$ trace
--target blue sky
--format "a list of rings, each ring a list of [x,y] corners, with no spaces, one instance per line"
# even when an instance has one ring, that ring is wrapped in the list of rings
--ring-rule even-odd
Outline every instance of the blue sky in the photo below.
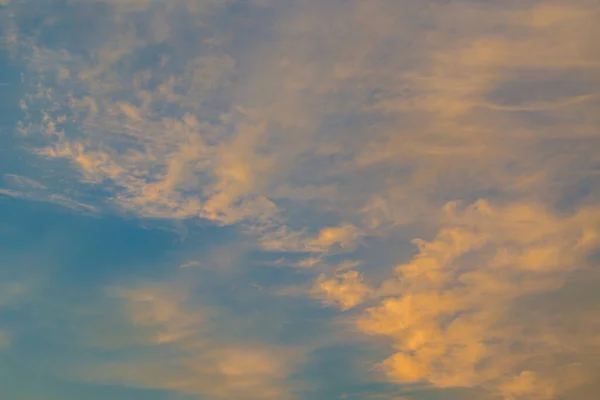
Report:
[[[272,0],[0,0],[0,396],[12,400],[130,399],[167,400],[366,400],[593,400],[600,389],[600,312],[598,254],[600,247],[600,117],[600,50],[594,42],[600,10],[596,1]]]

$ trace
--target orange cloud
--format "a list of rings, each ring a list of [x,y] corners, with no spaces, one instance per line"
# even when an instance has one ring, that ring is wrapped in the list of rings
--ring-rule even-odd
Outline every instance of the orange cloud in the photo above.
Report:
[[[150,335],[140,335],[137,339],[142,346],[154,346],[157,351],[164,350],[160,358],[146,358],[138,360],[133,357],[114,362],[104,362],[82,365],[74,372],[76,376],[85,380],[111,382],[137,387],[167,389],[182,393],[219,399],[235,398],[252,400],[275,399],[292,399],[293,384],[287,380],[302,356],[297,350],[265,343],[236,341],[229,335],[217,334],[212,318],[217,311],[190,305],[187,291],[178,285],[157,285],[131,289],[113,289],[113,294],[121,298],[129,323]]]
[[[591,334],[569,332],[562,317],[542,313],[521,320],[514,315],[526,300],[558,291],[577,274],[587,274],[588,259],[600,242],[597,203],[598,121],[598,8],[594,1],[548,2],[414,2],[398,0],[373,0],[347,3],[309,1],[278,13],[270,27],[273,41],[263,45],[236,31],[223,35],[204,18],[198,36],[214,28],[215,36],[199,38],[200,47],[180,48],[185,41],[161,22],[150,25],[157,30],[145,37],[131,28],[131,20],[122,14],[123,26],[92,52],[89,64],[70,53],[33,46],[28,64],[39,76],[49,71],[59,76],[61,87],[33,86],[23,100],[21,132],[31,136],[39,130],[48,144],[37,154],[68,160],[82,181],[108,187],[112,204],[143,217],[172,219],[205,218],[219,224],[235,225],[265,252],[302,253],[305,260],[289,264],[314,269],[310,290],[295,290],[356,316],[359,330],[391,345],[390,356],[380,364],[390,380],[403,383],[425,382],[438,387],[482,387],[519,400],[549,398],[590,377],[591,362],[578,360],[600,344]],[[131,293],[124,295],[132,322],[151,329],[153,345],[174,345],[193,354],[184,361],[176,357],[166,368],[152,363],[120,370],[131,381],[223,397],[246,393],[275,399],[286,394],[279,371],[289,369],[268,345],[256,352],[227,342],[222,352],[211,352],[198,341],[206,316],[186,309],[177,294]],[[330,256],[344,252],[349,258],[376,239],[393,248],[397,237],[432,237],[413,240],[418,254],[395,268],[393,275],[378,288],[368,286],[381,260],[373,254],[373,270],[321,273]],[[130,55],[150,48],[157,40],[178,47],[153,68],[121,72]],[[592,333],[596,321],[578,309],[570,322]],[[127,12],[145,10],[147,1],[121,3]],[[72,115],[83,137],[65,134]],[[490,197],[462,209],[453,199],[472,199]],[[239,54],[228,46],[232,37],[249,49]],[[206,3],[190,2],[187,11],[200,13]],[[169,70],[170,56],[180,68]],[[148,18],[160,22],[169,13]],[[196,33],[194,25],[181,30]]]
[[[557,378],[566,367],[552,358],[566,350],[560,343],[581,340],[582,331],[572,336],[563,332],[540,332],[538,337],[525,334],[529,329],[538,330],[526,322],[507,319],[508,312],[527,296],[559,289],[574,269],[584,268],[588,254],[600,244],[592,231],[597,231],[600,213],[596,208],[584,209],[570,216],[555,216],[537,205],[517,204],[499,208],[481,200],[462,211],[453,203],[446,207],[446,224],[432,241],[418,240],[419,253],[409,262],[397,267],[397,277],[385,282],[380,291],[384,298],[379,305],[367,309],[358,321],[358,328],[368,334],[389,337],[396,352],[381,365],[390,378],[402,382],[427,381],[437,386],[487,387],[511,396],[525,395],[537,398],[549,398],[571,386],[574,381],[552,386],[546,383]],[[582,350],[576,346],[569,351],[573,357],[579,357]],[[546,364],[531,370],[532,366],[541,359],[546,359]],[[590,331],[585,343],[594,339]],[[511,349],[518,344],[519,350]]]
[[[371,291],[363,282],[362,276],[357,271],[348,271],[339,274],[333,278],[329,278],[324,275],[320,275],[314,283],[313,292],[316,297],[321,297],[326,304],[338,304],[342,310],[346,310],[362,303],[369,295]]]

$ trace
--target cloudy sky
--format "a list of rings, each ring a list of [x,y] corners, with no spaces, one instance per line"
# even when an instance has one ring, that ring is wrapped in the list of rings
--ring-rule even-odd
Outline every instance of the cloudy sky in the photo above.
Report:
[[[597,400],[600,383],[600,2],[591,0],[0,0],[0,398],[15,400]]]

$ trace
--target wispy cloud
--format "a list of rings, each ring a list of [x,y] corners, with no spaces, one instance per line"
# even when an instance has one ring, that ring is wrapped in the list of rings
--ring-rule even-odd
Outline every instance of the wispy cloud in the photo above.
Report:
[[[60,11],[32,11],[28,1],[14,1],[3,7],[3,42],[14,63],[24,65],[24,87],[17,141],[42,165],[54,167],[43,178],[6,174],[0,194],[49,201],[87,212],[125,212],[138,217],[190,223],[204,221],[235,229],[244,239],[244,248],[221,248],[213,263],[241,274],[258,263],[250,257],[261,255],[268,265],[289,266],[304,273],[302,282],[282,282],[264,295],[292,294],[312,298],[314,307],[325,306],[351,324],[341,324],[390,349],[377,371],[394,384],[480,389],[512,399],[551,399],[597,378],[597,364],[586,355],[597,354],[600,344],[594,336],[598,323],[585,300],[570,310],[576,332],[565,327],[565,316],[552,314],[550,305],[528,314],[527,302],[562,292],[568,284],[594,278],[592,266],[599,245],[598,174],[600,79],[600,51],[594,41],[600,9],[595,1],[405,1],[401,0],[276,2],[253,0],[99,1],[71,0]],[[150,337],[147,346],[175,348],[168,361],[120,362],[96,366],[86,377],[220,398],[270,399],[291,396],[287,381],[295,365],[293,353],[269,343],[205,338],[211,318],[191,305],[193,288],[157,287],[116,291],[132,325],[141,326]],[[412,238],[416,253],[385,261],[382,257]],[[73,20],[90,21],[90,29],[67,35],[60,27]],[[192,261],[178,264],[188,273],[205,271]],[[40,22],[35,30],[22,29],[32,12]]]
[[[60,193],[56,193],[39,182],[29,178],[22,176],[10,174],[5,174],[3,180],[5,187],[0,190],[0,194],[9,197],[26,199],[35,201],[39,201],[51,203],[74,210],[75,211],[89,214],[96,213],[100,210],[97,207],[72,199]]]
[[[234,397],[244,399],[284,399],[294,397],[290,385],[286,380],[302,357],[295,349],[269,344],[234,339],[232,333],[220,333],[213,320],[221,317],[214,314],[218,311],[194,305],[183,287],[161,284],[131,289],[114,289],[115,295],[122,299],[127,318],[133,326],[140,327],[149,334],[139,345],[161,347],[165,350],[157,358],[123,359],[116,362],[83,365],[83,377],[93,381],[98,380],[148,388],[168,389],[183,393],[201,395],[216,399],[224,399]]]

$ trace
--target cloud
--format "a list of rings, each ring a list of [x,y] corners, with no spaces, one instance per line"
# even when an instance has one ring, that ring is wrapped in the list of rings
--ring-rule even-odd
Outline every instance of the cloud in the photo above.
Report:
[[[224,317],[218,310],[198,305],[198,299],[192,300],[189,292],[179,285],[159,284],[126,289],[114,288],[110,291],[123,302],[126,320],[142,334],[136,336],[134,344],[153,350],[139,356],[133,351],[135,347],[129,347],[130,356],[119,357],[118,361],[90,361],[78,366],[71,374],[86,381],[111,383],[142,388],[164,389],[188,395],[203,396],[212,399],[222,399],[234,397],[242,399],[291,399],[293,386],[288,378],[302,358],[297,349],[235,338],[235,332],[219,332],[220,327],[214,323]],[[102,343],[104,339],[96,337],[97,345]]]
[[[493,101],[504,86],[532,75],[525,71],[540,70],[535,79],[542,91],[547,82],[564,81],[567,71],[581,71],[584,82],[596,79],[588,72],[597,56],[584,39],[595,8],[583,3],[574,5],[537,3],[527,6],[463,3],[433,4],[423,13],[420,7],[380,0],[342,5],[311,2],[289,11],[283,8],[273,29],[278,39],[268,48],[249,42],[254,51],[240,54],[230,46],[230,33],[210,24],[211,34],[197,44],[183,43],[183,33],[174,28],[158,47],[153,38],[131,30],[125,22],[135,14],[124,13],[122,22],[100,47],[91,49],[93,63],[67,53],[63,68],[69,71],[64,94],[54,88],[52,98],[32,98],[31,102],[53,109],[42,124],[52,144],[40,153],[51,158],[66,158],[83,174],[84,180],[111,187],[110,203],[143,216],[180,219],[201,217],[226,224],[259,221],[265,234],[286,226],[292,236],[304,228],[288,221],[293,210],[313,202],[343,223],[365,226],[372,230],[389,228],[423,217],[451,198],[493,188],[509,195],[539,193],[539,197],[554,198],[560,166],[574,162],[582,180],[589,173],[587,163],[574,161],[589,148],[584,132],[591,126],[571,120],[574,108],[588,113],[596,95],[590,90],[560,98],[514,104]],[[200,34],[203,27],[183,18],[179,7],[137,10],[149,30],[156,18],[167,21],[179,18],[179,24]],[[82,122],[85,139],[62,134],[58,117],[64,113]],[[562,122],[536,127],[519,113],[527,111],[555,114]],[[573,150],[557,156],[553,149],[555,137],[564,137],[565,125],[570,127]],[[216,3],[198,8],[199,18],[227,11]],[[328,31],[319,28],[317,22],[327,14],[335,24]],[[135,60],[147,53],[155,54],[155,60],[145,65]],[[329,122],[346,118],[357,122],[337,125]],[[386,44],[395,42],[403,51],[392,52]],[[355,32],[349,34],[343,26],[354,26]],[[42,64],[33,58],[35,68]]]
[[[354,226],[347,225],[336,227],[325,227],[320,230],[317,237],[313,241],[316,246],[330,247],[331,246],[337,244],[342,247],[346,247],[353,246],[360,236],[360,234]]]
[[[50,203],[54,204],[82,213],[91,214],[100,211],[97,207],[72,199],[60,193],[53,193],[52,189],[33,179],[23,176],[11,174],[5,174],[3,181],[8,188],[4,188],[0,189],[0,194],[8,197],[25,199]]]
[[[356,271],[348,271],[331,278],[321,274],[317,279],[313,288],[313,292],[316,297],[322,297],[325,304],[338,304],[343,311],[362,303],[370,293],[370,289],[363,283],[361,275]]]
[[[179,266],[181,268],[190,268],[197,267],[202,265],[202,263],[198,261],[193,260],[184,263]]]
[[[560,293],[568,283],[593,276],[590,258],[598,248],[598,117],[600,51],[591,38],[597,37],[598,6],[594,1],[404,1],[400,0],[275,2],[201,1],[103,1],[103,13],[95,13],[91,1],[69,1],[65,15],[40,15],[40,29],[33,33],[19,29],[31,14],[13,3],[8,4],[3,42],[15,62],[23,65],[24,77],[18,142],[45,171],[44,178],[7,176],[0,194],[51,201],[90,211],[124,212],[143,218],[210,222],[234,227],[265,256],[282,257],[273,264],[304,268],[309,282],[287,290],[340,308],[359,331],[391,346],[389,357],[379,364],[387,379],[404,386],[422,382],[437,388],[461,387],[480,388],[521,400],[553,397],[594,379],[593,362],[584,356],[598,350],[591,313],[583,310],[589,299],[570,306],[571,319],[551,314],[549,305],[540,306],[537,317],[525,311],[529,301]],[[146,289],[119,292],[131,322],[147,330],[151,347],[171,346],[191,356],[169,358],[169,362],[128,362],[99,366],[92,376],[147,387],[164,388],[222,398],[249,395],[266,398],[286,396],[285,379],[293,363],[268,344],[202,340],[210,316],[189,307],[190,300],[176,291]],[[106,23],[67,40],[54,28],[89,13]],[[233,249],[226,248],[220,265],[252,265]],[[400,254],[400,261],[385,258],[414,237],[416,255]],[[349,266],[332,271],[343,255]]]
[[[511,318],[511,310],[522,306],[525,298],[560,289],[574,270],[587,268],[587,258],[599,245],[597,232],[600,215],[598,208],[583,209],[570,216],[554,215],[535,204],[513,204],[503,207],[496,207],[485,201],[479,201],[463,210],[458,209],[456,204],[448,204],[445,210],[447,222],[432,241],[415,240],[420,251],[411,261],[396,268],[396,276],[385,282],[380,289],[382,298],[379,305],[368,308],[358,320],[358,328],[368,334],[390,337],[395,353],[382,363],[382,367],[393,380],[405,383],[427,381],[439,387],[486,387],[509,396],[530,396],[534,398],[551,398],[575,382],[561,382],[559,377],[565,373],[582,374],[590,365],[560,363],[561,357],[578,359],[594,341],[592,330],[595,323],[582,314],[580,323],[589,327],[580,332],[570,333],[557,328],[546,330],[539,325],[540,321],[551,321],[556,317],[550,313],[539,315],[535,323]]]
[[[10,336],[7,332],[1,331],[0,332],[0,349],[3,349],[9,347],[10,345],[11,339],[10,341]]]
[[[362,237],[365,233],[355,226],[350,224],[342,224],[338,226],[325,226],[313,235],[309,234],[306,229],[298,231],[285,225],[281,225],[273,229],[261,233],[260,240],[260,244],[262,248],[268,251],[289,252],[298,252],[321,253],[325,254],[337,252],[351,252],[358,246]]]
[[[550,6],[544,3],[512,10],[508,6],[499,10],[492,5],[475,5],[458,2],[430,14],[438,26],[420,45],[427,58],[421,67],[396,76],[407,94],[395,93],[395,86],[378,93],[372,107],[397,118],[398,124],[406,129],[390,128],[389,132],[366,148],[358,158],[359,164],[367,166],[396,164],[414,172],[405,178],[401,173],[395,180],[395,193],[405,188],[404,198],[411,204],[416,197],[425,194],[425,201],[435,193],[463,193],[476,187],[514,195],[544,197],[548,199],[555,196],[565,171],[585,173],[583,165],[576,165],[581,150],[557,153],[558,141],[567,139],[575,149],[587,143],[593,128],[587,122],[597,94],[595,80],[589,72],[598,59],[598,54],[592,51],[588,37],[590,18],[597,10],[583,6],[571,5]],[[527,91],[511,84],[524,86],[528,81],[545,100],[543,104],[538,101],[504,104],[497,104],[494,97],[506,87],[510,93],[526,95]],[[551,84],[577,88],[575,73],[592,85],[573,95],[563,89],[558,99],[545,95]],[[564,17],[551,19],[547,24],[539,21],[558,14]],[[580,110],[581,119],[571,118],[575,109]],[[387,208],[392,209],[397,195],[388,201]],[[382,205],[385,197],[377,193],[375,198]],[[489,24],[496,24],[498,30],[489,32]]]

